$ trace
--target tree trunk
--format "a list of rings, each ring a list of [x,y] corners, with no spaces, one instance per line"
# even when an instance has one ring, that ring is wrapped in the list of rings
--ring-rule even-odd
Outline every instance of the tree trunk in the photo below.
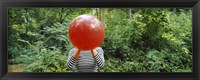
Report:
[[[98,8],[93,8],[92,10],[92,14],[95,15],[96,15],[97,9]]]
[[[29,10],[25,9],[26,11],[26,15],[25,19],[26,23],[26,36],[28,32],[29,22],[29,17],[28,19],[29,15],[28,11]]]
[[[62,12],[63,14],[63,9],[62,7],[59,15],[60,15],[60,22],[62,25],[63,20],[62,22],[63,17]]]
[[[100,12],[101,12],[99,8],[97,8],[97,13],[96,11],[97,17],[98,18],[100,19],[100,15],[101,17]]]
[[[173,12],[176,12],[176,8],[173,8]]]
[[[70,12],[65,12],[64,9],[65,8],[62,8],[60,14],[61,18],[60,16],[60,23],[62,24],[63,23],[65,18],[69,13]],[[64,12],[66,14],[63,15]]]
[[[101,20],[104,27],[105,25],[104,26],[105,15],[105,8],[101,8]]]
[[[130,7],[129,12],[129,18],[133,17],[132,16],[132,11]]]

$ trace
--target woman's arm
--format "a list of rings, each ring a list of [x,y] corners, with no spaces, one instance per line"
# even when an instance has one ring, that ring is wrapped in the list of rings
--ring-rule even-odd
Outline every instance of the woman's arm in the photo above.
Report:
[[[68,68],[73,68],[76,64],[76,62],[80,54],[80,49],[71,49],[68,56],[67,65]]]
[[[77,49],[73,54],[72,56],[77,60],[79,57],[80,53],[80,49]]]
[[[103,49],[99,47],[91,51],[94,58],[99,68],[102,68],[103,67],[105,62]]]

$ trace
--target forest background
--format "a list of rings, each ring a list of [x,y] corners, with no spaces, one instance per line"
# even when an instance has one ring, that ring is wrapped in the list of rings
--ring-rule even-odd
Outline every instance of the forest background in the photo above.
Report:
[[[69,50],[73,48],[68,36],[68,29],[71,22],[74,18],[80,15],[85,14],[90,14],[94,15],[103,22],[105,30],[105,37],[104,42],[99,46],[103,48],[106,62],[104,67],[98,70],[100,72],[192,72],[192,10],[187,8],[9,8],[8,13],[9,26],[8,31],[8,62],[9,66],[8,71],[13,72],[74,72],[74,70],[67,69],[66,65],[66,61],[68,57]]]

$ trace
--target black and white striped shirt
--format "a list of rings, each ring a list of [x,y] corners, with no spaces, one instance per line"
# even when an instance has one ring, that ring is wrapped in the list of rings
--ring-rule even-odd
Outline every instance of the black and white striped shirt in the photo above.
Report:
[[[91,51],[80,51],[80,55],[78,59],[76,61],[75,59],[72,55],[75,51],[76,49],[75,48],[71,49],[68,55],[67,66],[68,68],[73,69],[71,68],[76,68],[77,72],[97,72],[97,69],[103,67],[104,65],[105,60],[104,59],[104,53],[102,48],[100,47],[98,47],[96,48],[97,54],[94,58],[92,55]]]

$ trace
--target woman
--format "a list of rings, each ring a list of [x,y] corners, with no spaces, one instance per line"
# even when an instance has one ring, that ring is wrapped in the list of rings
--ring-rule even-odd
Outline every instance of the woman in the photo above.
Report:
[[[97,72],[97,69],[103,67],[104,65],[105,60],[104,59],[104,52],[102,48],[101,47],[97,47],[96,49],[85,51],[75,48],[71,49],[68,55],[67,66],[68,68],[73,69],[71,68],[76,68],[77,72]]]

